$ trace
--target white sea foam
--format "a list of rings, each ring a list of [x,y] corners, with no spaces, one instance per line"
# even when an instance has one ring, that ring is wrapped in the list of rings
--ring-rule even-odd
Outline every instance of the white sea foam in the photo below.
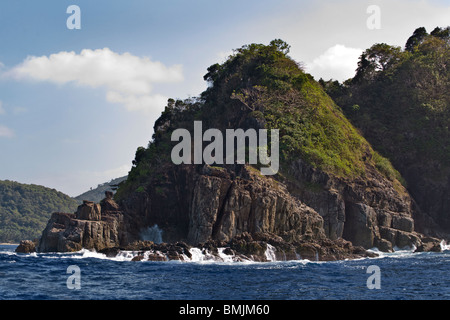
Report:
[[[191,253],[191,259],[188,258],[188,261],[197,262],[214,262],[223,261],[220,256],[218,257],[212,254],[207,250],[202,250],[198,248],[192,248],[188,251]]]
[[[271,262],[275,262],[277,260],[276,257],[276,248],[271,245],[267,243],[267,248],[265,252],[266,259]]]
[[[130,261],[137,256],[143,254],[142,261],[148,261],[150,255],[157,254],[165,256],[162,252],[146,251],[142,254],[142,251],[120,251],[115,257],[109,257],[93,250],[83,249],[77,252],[67,253],[60,253],[56,252],[48,253],[39,253],[21,254],[17,253],[12,250],[1,250],[0,254],[13,256],[17,256],[34,258],[38,257],[48,259],[83,259],[90,258],[117,261]],[[205,249],[195,248],[189,248],[190,256],[182,253],[182,260],[174,262],[215,263],[260,263],[250,259],[246,260],[244,256],[229,254],[225,253],[226,248],[218,248],[216,255]],[[267,248],[265,252],[265,257],[269,263],[278,262],[276,263],[284,262],[300,263],[304,264],[309,263],[322,263],[317,256],[315,261],[304,259],[297,253],[297,260],[292,260],[286,261],[286,256],[281,252],[277,252],[276,248],[267,243]],[[380,251],[376,247],[368,250],[377,254],[378,258],[362,258],[357,260],[384,258],[405,258],[414,256],[415,247],[407,248],[401,248],[395,247],[393,252],[388,253]],[[441,244],[442,251],[446,251],[450,250],[450,245],[443,241]],[[278,256],[281,261],[276,258]]]
[[[450,244],[447,244],[446,241],[442,240],[440,244],[442,252],[443,251],[445,251],[450,250]]]
[[[393,258],[399,258],[412,256],[415,254],[416,246],[400,248],[396,246],[393,248],[393,252],[385,252],[381,251],[376,247],[367,250],[367,251],[375,253],[379,256],[374,258],[368,258],[371,259],[384,258],[388,257]],[[364,259],[368,259],[366,258],[361,258]]]
[[[226,248],[218,248],[218,253],[220,258],[225,262],[231,262],[235,261],[233,260],[233,256],[232,255],[228,255],[224,253],[224,252]]]

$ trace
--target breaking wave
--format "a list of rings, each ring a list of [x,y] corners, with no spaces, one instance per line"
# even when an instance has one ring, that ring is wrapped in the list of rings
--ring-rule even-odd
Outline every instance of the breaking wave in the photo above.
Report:
[[[119,251],[117,255],[113,257],[108,256],[102,253],[87,249],[83,249],[77,252],[67,253],[52,252],[50,253],[32,253],[28,254],[16,253],[13,246],[3,246],[0,249],[0,255],[11,256],[16,256],[33,258],[56,259],[85,259],[89,258],[100,259],[115,261],[132,261],[138,257],[140,257],[139,261],[156,261],[148,258],[151,255],[161,257],[160,261],[169,261],[168,257],[164,253],[157,251]],[[217,253],[213,253],[206,249],[202,249],[194,247],[189,249],[190,257],[184,253],[180,255],[181,260],[170,260],[176,262],[214,263],[252,263],[256,262],[261,263],[261,261],[256,261],[244,256],[231,254],[225,250],[228,248],[217,248]],[[395,247],[393,252],[388,253],[380,251],[376,248],[367,250],[378,254],[378,258],[361,258],[356,260],[376,259],[383,258],[404,258],[416,256],[415,247],[407,248],[399,248]],[[276,248],[267,243],[267,248],[264,255],[267,262],[278,262],[287,261],[286,256],[283,252],[277,252]],[[296,261],[304,263],[314,262],[315,263],[321,263],[316,256],[316,261],[312,261],[307,259],[303,259],[297,254],[297,260],[289,260],[291,263]],[[156,241],[158,238],[157,225],[150,228],[151,230],[148,235],[156,236]],[[450,245],[443,241],[441,241],[441,248],[443,252],[450,251]]]

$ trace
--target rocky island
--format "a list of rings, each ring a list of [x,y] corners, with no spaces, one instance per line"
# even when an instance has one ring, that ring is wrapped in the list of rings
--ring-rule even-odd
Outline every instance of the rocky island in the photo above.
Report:
[[[281,40],[274,40],[269,45],[251,44],[236,50],[225,63],[211,66],[204,78],[210,85],[199,97],[182,101],[170,99],[162,115],[155,123],[153,139],[146,148],[139,147],[127,180],[121,183],[115,195],[108,191],[100,204],[86,201],[73,213],[53,213],[36,247],[39,252],[67,252],[92,249],[112,257],[126,250],[138,252],[134,260],[188,260],[195,249],[219,258],[229,257],[234,261],[260,261],[305,259],[326,261],[376,256],[369,249],[376,247],[381,251],[390,252],[397,248],[412,247],[419,251],[439,251],[441,240],[447,237],[447,230],[435,228],[437,224],[411,194],[404,180],[388,159],[380,155],[347,118],[343,111],[326,92],[330,89],[316,81],[288,56],[289,46]],[[280,169],[276,175],[261,175],[262,164],[237,163],[233,164],[174,164],[170,156],[175,143],[171,138],[172,132],[180,127],[194,133],[194,121],[202,121],[204,131],[213,128],[223,131],[231,128],[254,129],[278,129],[280,138]],[[157,243],[142,236],[145,231],[155,226],[161,230],[163,243]]]

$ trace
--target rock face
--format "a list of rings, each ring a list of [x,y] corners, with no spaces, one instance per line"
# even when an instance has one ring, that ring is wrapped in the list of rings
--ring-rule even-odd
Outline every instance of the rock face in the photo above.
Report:
[[[421,245],[421,235],[415,232],[414,225],[412,200],[403,186],[394,184],[376,171],[367,169],[367,178],[350,180],[333,177],[319,170],[312,168],[300,160],[292,164],[290,171],[294,178],[287,182],[290,193],[300,198],[309,206],[316,210],[324,218],[324,229],[327,237],[331,239],[343,238],[358,246],[369,248],[377,247],[384,251],[392,251],[394,247],[417,247]]]
[[[190,212],[189,211],[190,221],[187,239],[188,243],[195,244],[204,242],[210,239],[228,241],[234,237],[247,232],[251,234],[258,233],[271,233],[288,237],[293,240],[303,237],[307,237],[312,239],[324,237],[323,228],[323,221],[315,211],[303,204],[299,200],[292,197],[282,185],[271,179],[260,175],[258,171],[249,167],[243,167],[240,178],[232,180],[226,174],[226,169],[216,169],[212,171],[210,167],[205,166],[201,175],[199,175],[194,188]]]
[[[108,198],[103,207],[99,204],[87,201],[78,207],[77,212],[72,214],[66,213],[53,213],[45,229],[39,242],[38,249],[39,252],[69,252],[78,251],[83,248],[99,250],[119,245],[123,236],[123,215],[118,211],[111,211],[111,204],[114,208],[118,208],[117,204],[112,204],[113,200]]]
[[[370,177],[366,180],[346,181],[335,178],[303,165],[297,164],[294,183],[290,181],[283,183],[272,178],[261,175],[258,170],[248,166],[242,166],[229,171],[225,168],[213,167],[206,165],[201,168],[187,165],[164,168],[165,180],[160,183],[158,191],[150,188],[147,192],[136,194],[131,201],[123,202],[125,212],[142,226],[151,226],[156,224],[163,229],[163,240],[167,242],[184,241],[190,245],[197,246],[209,241],[231,242],[245,234],[270,234],[281,239],[287,243],[302,243],[301,248],[296,253],[310,256],[313,252],[323,258],[329,255],[318,250],[326,243],[337,252],[346,246],[345,241],[362,250],[377,247],[383,251],[390,252],[396,247],[437,248],[440,240],[428,237],[429,244],[424,246],[423,235],[414,232],[414,221],[411,215],[411,200],[406,192],[396,190],[390,181],[379,176]],[[317,185],[313,188],[307,188],[294,184],[302,181]],[[170,203],[177,204],[176,211],[165,199],[171,199]],[[284,250],[291,253],[296,250]]]
[[[282,238],[270,233],[258,233],[250,234],[245,232],[229,241],[209,240],[194,247],[182,242],[156,244],[150,241],[136,241],[123,247],[116,247],[99,250],[108,257],[115,257],[123,251],[131,251],[134,255],[131,261],[167,261],[171,260],[192,261],[212,260],[217,261],[254,261],[261,262],[306,259],[312,261],[329,261],[377,256],[376,254],[368,252],[361,247],[355,247],[349,242],[344,240],[334,241],[323,239],[319,241],[302,241],[286,242]]]
[[[22,240],[19,245],[15,250],[15,252],[20,253],[32,253],[36,251],[36,245],[33,241],[29,240]]]
[[[416,232],[414,203],[386,159],[377,162],[375,151],[345,118],[339,109],[312,78],[301,70],[275,42],[269,46],[253,45],[241,48],[236,55],[222,65],[211,65],[205,78],[212,83],[200,97],[186,102],[169,100],[167,108],[156,122],[153,139],[147,148],[138,148],[128,179],[118,189],[115,202],[109,192],[99,205],[85,200],[75,214],[55,213],[44,231],[38,251],[70,251],[89,248],[111,253],[134,244],[148,255],[140,255],[135,260],[152,259],[170,259],[187,255],[181,243],[214,252],[220,249],[263,262],[268,251],[279,259],[306,258],[312,260],[329,260],[368,256],[366,249],[376,247],[384,251],[391,251],[396,247],[415,247],[419,250],[437,250],[440,241]],[[197,145],[183,149],[183,158],[193,152],[195,164],[174,165],[171,155],[174,145],[171,134],[177,129],[184,128],[196,141],[196,121],[202,121],[202,130],[215,129],[223,133],[230,128],[246,130],[274,129],[280,131],[280,170],[276,176],[263,176],[260,171],[243,160],[236,164],[212,166],[195,160],[197,153]],[[141,235],[156,225],[162,230],[163,244],[140,243]],[[229,147],[213,149],[216,155]]]
[[[94,249],[113,257],[121,250],[132,250],[141,252],[134,261],[151,260],[155,261],[182,260],[190,255],[189,249],[195,246],[220,260],[218,249],[222,248],[232,256],[233,261],[268,261],[267,253],[269,246],[273,247],[273,258],[279,260],[303,259],[328,261],[372,256],[366,249],[377,247],[383,251],[392,251],[394,247],[416,246],[418,251],[440,251],[440,242],[437,238],[426,237],[414,231],[414,221],[409,211],[411,205],[408,195],[395,191],[394,187],[381,179],[360,181],[352,184],[326,175],[305,166],[300,165],[295,182],[308,181],[317,185],[313,188],[301,188],[290,182],[284,183],[260,174],[256,169],[245,165],[234,167],[232,171],[220,167],[184,165],[163,168],[166,174],[164,183],[145,192],[137,193],[120,207],[108,192],[101,204],[85,201],[74,214],[54,213],[43,233],[37,248],[37,252],[73,252],[83,248]],[[165,243],[157,244],[147,241],[140,241],[140,234],[143,229],[156,224],[162,229]]]
[[[81,220],[101,221],[101,207],[100,205],[93,202],[88,201],[84,201],[83,203],[84,204],[79,206],[77,211],[76,214],[76,219]]]
[[[163,240],[167,242],[185,241],[192,246],[210,240],[228,241],[235,237],[247,232],[251,234],[258,233],[272,233],[291,240],[304,238],[311,239],[320,239],[325,237],[323,230],[323,219],[312,209],[290,195],[284,186],[273,179],[262,176],[258,171],[247,166],[243,166],[238,170],[238,178],[224,168],[215,168],[206,165],[202,167],[185,165],[180,167],[174,166],[166,170],[167,178],[164,182],[163,193],[157,189],[144,193],[135,194],[135,197],[123,202],[124,209],[134,223],[130,224],[133,229],[143,228],[157,224],[163,231]],[[165,200],[170,198],[170,204]],[[176,209],[171,206],[176,203]]]

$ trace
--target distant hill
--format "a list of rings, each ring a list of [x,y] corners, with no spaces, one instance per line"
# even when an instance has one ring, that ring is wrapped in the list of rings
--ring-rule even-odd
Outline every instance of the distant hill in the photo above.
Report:
[[[97,202],[97,203],[104,199],[106,190],[107,191],[114,191],[112,187],[112,186],[117,185],[121,182],[126,180],[128,176],[124,176],[124,177],[117,178],[105,183],[101,184],[99,184],[97,188],[93,189],[90,190],[74,198],[75,199],[81,204],[83,200],[94,201],[92,202]]]
[[[39,237],[47,222],[53,212],[75,212],[78,205],[76,200],[61,192],[43,186],[22,184],[17,182],[5,180],[7,181],[0,181],[0,242],[16,242],[26,239],[34,239]]]

